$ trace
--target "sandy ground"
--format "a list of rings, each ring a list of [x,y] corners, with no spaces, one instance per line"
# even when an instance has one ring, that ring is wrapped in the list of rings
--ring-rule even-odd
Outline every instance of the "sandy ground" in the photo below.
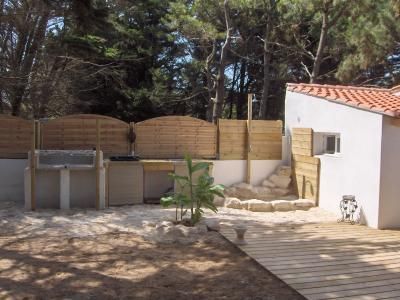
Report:
[[[40,235],[53,236],[86,237],[115,232],[126,232],[135,233],[146,237],[147,233],[143,226],[144,221],[150,221],[157,222],[163,220],[173,219],[175,212],[173,209],[164,209],[157,205],[141,205],[118,207],[114,207],[99,211],[93,210],[84,210],[80,209],[67,211],[55,210],[51,210],[25,211],[22,205],[18,205],[8,202],[0,202],[0,235],[12,235],[20,237]],[[268,213],[262,212],[255,212],[226,208],[219,208],[218,214],[207,213],[207,217],[212,218],[219,218],[222,224],[229,225],[236,223],[242,223],[261,222],[268,225],[315,223],[336,221],[338,217],[319,208],[312,208],[307,211],[272,212]]]
[[[158,244],[148,238],[148,233],[141,224],[146,221],[158,222],[173,217],[175,211],[162,209],[158,206],[144,205],[108,209],[103,211],[87,210],[73,210],[66,212],[55,210],[43,210],[35,212],[25,212],[22,207],[11,203],[0,203],[0,299],[189,299],[303,299],[300,295],[253,261],[217,233],[213,232],[206,233],[195,243],[187,245],[173,244]],[[218,214],[208,217],[217,217],[227,226],[239,222],[243,223],[260,222],[274,226],[278,224],[335,221],[336,217],[317,208],[308,211],[261,213],[222,208]]]

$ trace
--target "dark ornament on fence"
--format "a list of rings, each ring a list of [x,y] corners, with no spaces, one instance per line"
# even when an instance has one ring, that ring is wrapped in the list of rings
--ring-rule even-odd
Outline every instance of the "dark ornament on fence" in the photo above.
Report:
[[[358,207],[358,205],[354,195],[344,195],[341,200],[340,203],[340,208],[342,216],[342,218],[337,220],[339,221],[337,222],[348,222],[353,225],[357,222],[354,219],[354,215]]]

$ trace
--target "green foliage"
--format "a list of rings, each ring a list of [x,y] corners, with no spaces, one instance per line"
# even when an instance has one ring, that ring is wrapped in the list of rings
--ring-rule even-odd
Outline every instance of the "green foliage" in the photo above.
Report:
[[[0,28],[0,112],[39,117],[46,117],[74,113],[97,113],[135,122],[162,115],[189,115],[205,119],[214,98],[222,46],[226,35],[223,1],[207,0],[53,0],[49,1],[2,1]],[[260,96],[263,92],[265,77],[270,82],[267,95],[267,119],[283,118],[283,104],[287,82],[308,82],[320,40],[323,12],[327,10],[328,20],[336,20],[329,28],[320,66],[319,83],[334,84],[364,84],[390,86],[400,81],[400,0],[229,0],[232,34],[231,44],[226,59],[224,117],[246,119],[246,94],[250,92]],[[267,40],[269,61],[264,62],[264,40]],[[47,26],[40,26],[39,20],[47,20]],[[259,108],[254,106],[255,114]]]
[[[176,210],[176,221],[181,221],[186,212],[190,209],[190,219],[192,225],[196,224],[204,213],[205,208],[217,213],[217,209],[213,202],[214,196],[224,197],[223,191],[225,186],[216,184],[214,184],[214,178],[209,175],[209,164],[205,162],[202,162],[194,164],[190,156],[186,154],[185,159],[187,167],[187,176],[183,176],[172,173],[170,176],[179,186],[180,192],[174,193],[165,197],[161,198],[161,203],[164,207],[175,206]],[[202,172],[197,181],[195,182],[193,177],[196,172]],[[180,213],[178,217],[178,210],[180,210]]]

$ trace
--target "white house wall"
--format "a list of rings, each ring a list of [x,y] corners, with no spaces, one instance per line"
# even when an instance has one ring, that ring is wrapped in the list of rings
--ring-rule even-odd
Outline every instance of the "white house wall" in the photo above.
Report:
[[[382,152],[381,177],[381,197],[379,215],[379,228],[400,228],[400,175],[399,171],[400,169],[400,127],[396,127],[390,123],[392,118],[384,116],[383,125]]]
[[[237,183],[244,182],[246,181],[247,167],[247,162],[244,160],[217,160],[213,162],[213,175],[215,183],[220,184],[227,186]],[[256,185],[260,185],[264,179],[270,175],[275,171],[278,166],[282,165],[282,161],[278,160],[253,160],[251,167],[251,184]]]
[[[350,194],[355,196],[361,207],[361,220],[370,226],[377,228],[378,224],[380,180],[380,168],[382,121],[382,115],[358,109],[310,96],[287,91],[286,97],[285,120],[286,135],[290,135],[292,127],[300,127],[311,128],[316,132],[341,133],[341,153],[337,155],[320,155],[321,164],[320,183],[319,206],[335,213],[339,213],[339,205],[342,195]]]
[[[237,183],[243,182],[246,180],[247,170],[247,160],[215,160],[213,163],[213,171],[212,173],[215,180],[215,183],[220,184],[227,186]],[[278,166],[286,164],[287,165],[291,162],[288,159],[288,148],[287,137],[284,136],[282,142],[282,160],[252,160],[251,165],[251,184],[256,185],[260,185],[265,178],[272,174],[276,170]]]
[[[4,202],[8,201],[24,203],[24,170],[27,165],[27,159],[0,159],[0,202]]]

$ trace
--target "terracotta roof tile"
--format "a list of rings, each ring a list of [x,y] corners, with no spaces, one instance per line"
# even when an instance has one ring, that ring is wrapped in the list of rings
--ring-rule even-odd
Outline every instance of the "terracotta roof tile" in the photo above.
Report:
[[[300,93],[326,99],[335,102],[387,115],[400,118],[400,86],[393,87],[392,89],[377,88],[359,87],[350,86],[330,85],[308,84],[297,84],[289,83],[287,87],[289,91]]]

